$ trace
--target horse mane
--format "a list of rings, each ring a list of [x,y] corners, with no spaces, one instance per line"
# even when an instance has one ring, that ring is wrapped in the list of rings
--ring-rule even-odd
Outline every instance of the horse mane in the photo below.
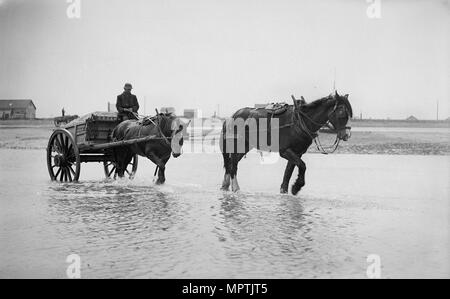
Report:
[[[347,97],[338,95],[337,97],[332,95],[331,95],[319,99],[309,103],[300,106],[300,109],[311,110],[309,109],[314,109],[327,103],[328,101],[335,100],[339,103],[342,103],[347,109],[350,117],[353,117],[353,112],[352,107]]]
[[[318,107],[318,106],[322,106],[324,104],[329,100],[330,100],[330,97],[326,97],[313,101],[309,103],[304,104],[300,106],[300,109],[306,109],[304,110],[314,109]]]
[[[340,98],[345,106],[346,106],[347,109],[350,117],[351,119],[353,116],[353,112],[352,107],[348,99],[349,98],[345,96],[343,97],[341,96]]]

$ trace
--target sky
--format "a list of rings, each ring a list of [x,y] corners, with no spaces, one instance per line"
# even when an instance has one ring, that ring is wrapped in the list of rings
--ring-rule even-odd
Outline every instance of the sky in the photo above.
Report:
[[[106,111],[108,102],[114,102],[126,82],[132,83],[141,105],[140,113],[149,115],[162,106],[174,106],[180,115],[185,108],[199,108],[206,117],[218,110],[221,116],[229,116],[239,108],[260,103],[282,101],[291,102],[290,95],[304,96],[308,102],[332,93],[334,83],[339,93],[348,94],[357,117],[401,119],[414,115],[420,119],[436,119],[437,103],[441,120],[450,116],[449,93],[449,3],[442,0],[304,0],[150,0],[81,0],[80,18],[69,18],[67,12],[71,0],[0,0],[0,99],[31,98],[36,104],[38,117],[58,116],[63,106],[68,114],[82,115],[95,111]],[[374,4],[379,14],[373,15]]]

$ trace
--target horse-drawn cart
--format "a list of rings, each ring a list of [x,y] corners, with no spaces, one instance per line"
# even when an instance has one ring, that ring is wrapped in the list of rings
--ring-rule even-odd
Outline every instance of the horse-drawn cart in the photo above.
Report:
[[[55,129],[49,140],[47,151],[47,161],[50,178],[55,181],[68,182],[77,181],[80,175],[81,163],[92,162],[98,162],[103,163],[105,175],[108,178],[115,176],[116,172],[116,161],[114,160],[113,149],[118,147],[147,141],[155,136],[150,136],[129,140],[117,141],[115,142],[111,140],[111,134],[113,130],[119,123],[117,113],[103,112],[95,112],[75,120],[60,128]],[[132,179],[137,171],[138,163],[138,157],[136,154],[126,168],[126,174]]]

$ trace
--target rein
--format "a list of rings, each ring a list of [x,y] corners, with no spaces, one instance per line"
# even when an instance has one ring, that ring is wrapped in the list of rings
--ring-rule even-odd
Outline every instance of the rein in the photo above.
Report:
[[[319,126],[319,128],[325,126],[334,131],[335,130],[330,124],[329,120],[322,124],[317,122],[313,120],[305,113],[298,109],[298,113],[299,114],[295,113],[295,107],[294,109],[293,118],[293,122],[292,126],[296,124],[295,119],[298,119],[298,125],[299,129],[307,134],[314,142],[318,151],[321,153],[326,155],[334,153],[337,149],[340,143],[340,140],[336,134],[335,142],[330,146],[325,147],[321,144],[319,136],[316,132],[311,131],[306,125],[303,118],[307,119],[315,125]],[[332,113],[329,114],[335,113],[336,105]],[[335,129],[338,130],[340,129]]]
[[[171,148],[171,141],[170,143],[169,139],[163,132],[160,125],[160,117],[158,114],[157,118],[158,116],[158,124],[155,124],[150,118],[150,120],[158,129],[166,144],[167,145]]]
[[[167,137],[163,132],[160,125],[160,117],[157,113],[158,123],[156,123],[150,118],[152,117],[144,117],[144,120],[148,120],[149,121],[157,128],[159,133],[160,133],[161,137],[157,139],[161,139],[165,141],[165,144],[171,147],[171,142],[168,140],[172,138],[171,137]],[[132,113],[138,118],[139,120],[139,116],[137,113]],[[142,124],[140,124],[141,128],[146,125]],[[140,134],[140,129],[139,131],[139,136]]]

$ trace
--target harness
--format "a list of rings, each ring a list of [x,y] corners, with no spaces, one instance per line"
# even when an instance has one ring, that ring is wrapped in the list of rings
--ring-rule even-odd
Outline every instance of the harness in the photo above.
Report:
[[[311,119],[307,114],[300,110],[298,110],[298,113],[293,112],[293,125],[298,124],[295,128],[299,127],[299,129],[307,134],[314,142],[318,151],[325,155],[334,153],[337,149],[341,141],[336,134],[335,142],[330,146],[325,147],[321,144],[320,139],[318,134],[309,130],[305,123],[303,118],[305,118],[315,125],[320,127],[327,126],[330,130],[334,131],[338,131],[346,129],[350,129],[350,127],[346,126],[339,128],[334,128],[333,124],[330,121],[330,116],[335,113],[338,106],[337,101],[332,111],[328,116],[328,120],[324,123],[319,123]],[[298,122],[295,122],[295,119],[298,119]]]
[[[335,113],[338,106],[337,101],[335,106],[328,116],[328,120],[324,123],[319,123],[310,118],[307,114],[300,110],[294,109],[292,117],[292,122],[278,127],[279,129],[291,127],[295,127],[294,128],[298,134],[305,134],[314,141],[317,149],[320,153],[325,155],[334,153],[337,149],[341,141],[337,135],[332,145],[328,146],[322,146],[319,136],[316,132],[310,130],[305,123],[305,118],[313,124],[321,128],[325,126],[334,131],[339,131],[345,129],[350,129],[350,127],[346,126],[339,128],[335,128],[330,121],[330,116]],[[269,121],[273,118],[274,114],[269,111],[268,113],[270,117],[269,118],[268,124],[270,127],[271,121]]]
[[[159,133],[162,136],[159,138],[153,138],[156,139],[160,139],[164,140],[165,145],[169,146],[171,149],[171,142],[169,141],[172,137],[167,137],[163,132],[160,125],[159,114],[156,115],[157,120],[158,118],[158,123],[155,123],[153,120],[154,117],[144,116],[141,117],[138,113],[133,112],[129,112],[137,119],[140,126],[138,133],[138,136],[141,137],[141,131],[143,127],[152,124],[157,128]]]

